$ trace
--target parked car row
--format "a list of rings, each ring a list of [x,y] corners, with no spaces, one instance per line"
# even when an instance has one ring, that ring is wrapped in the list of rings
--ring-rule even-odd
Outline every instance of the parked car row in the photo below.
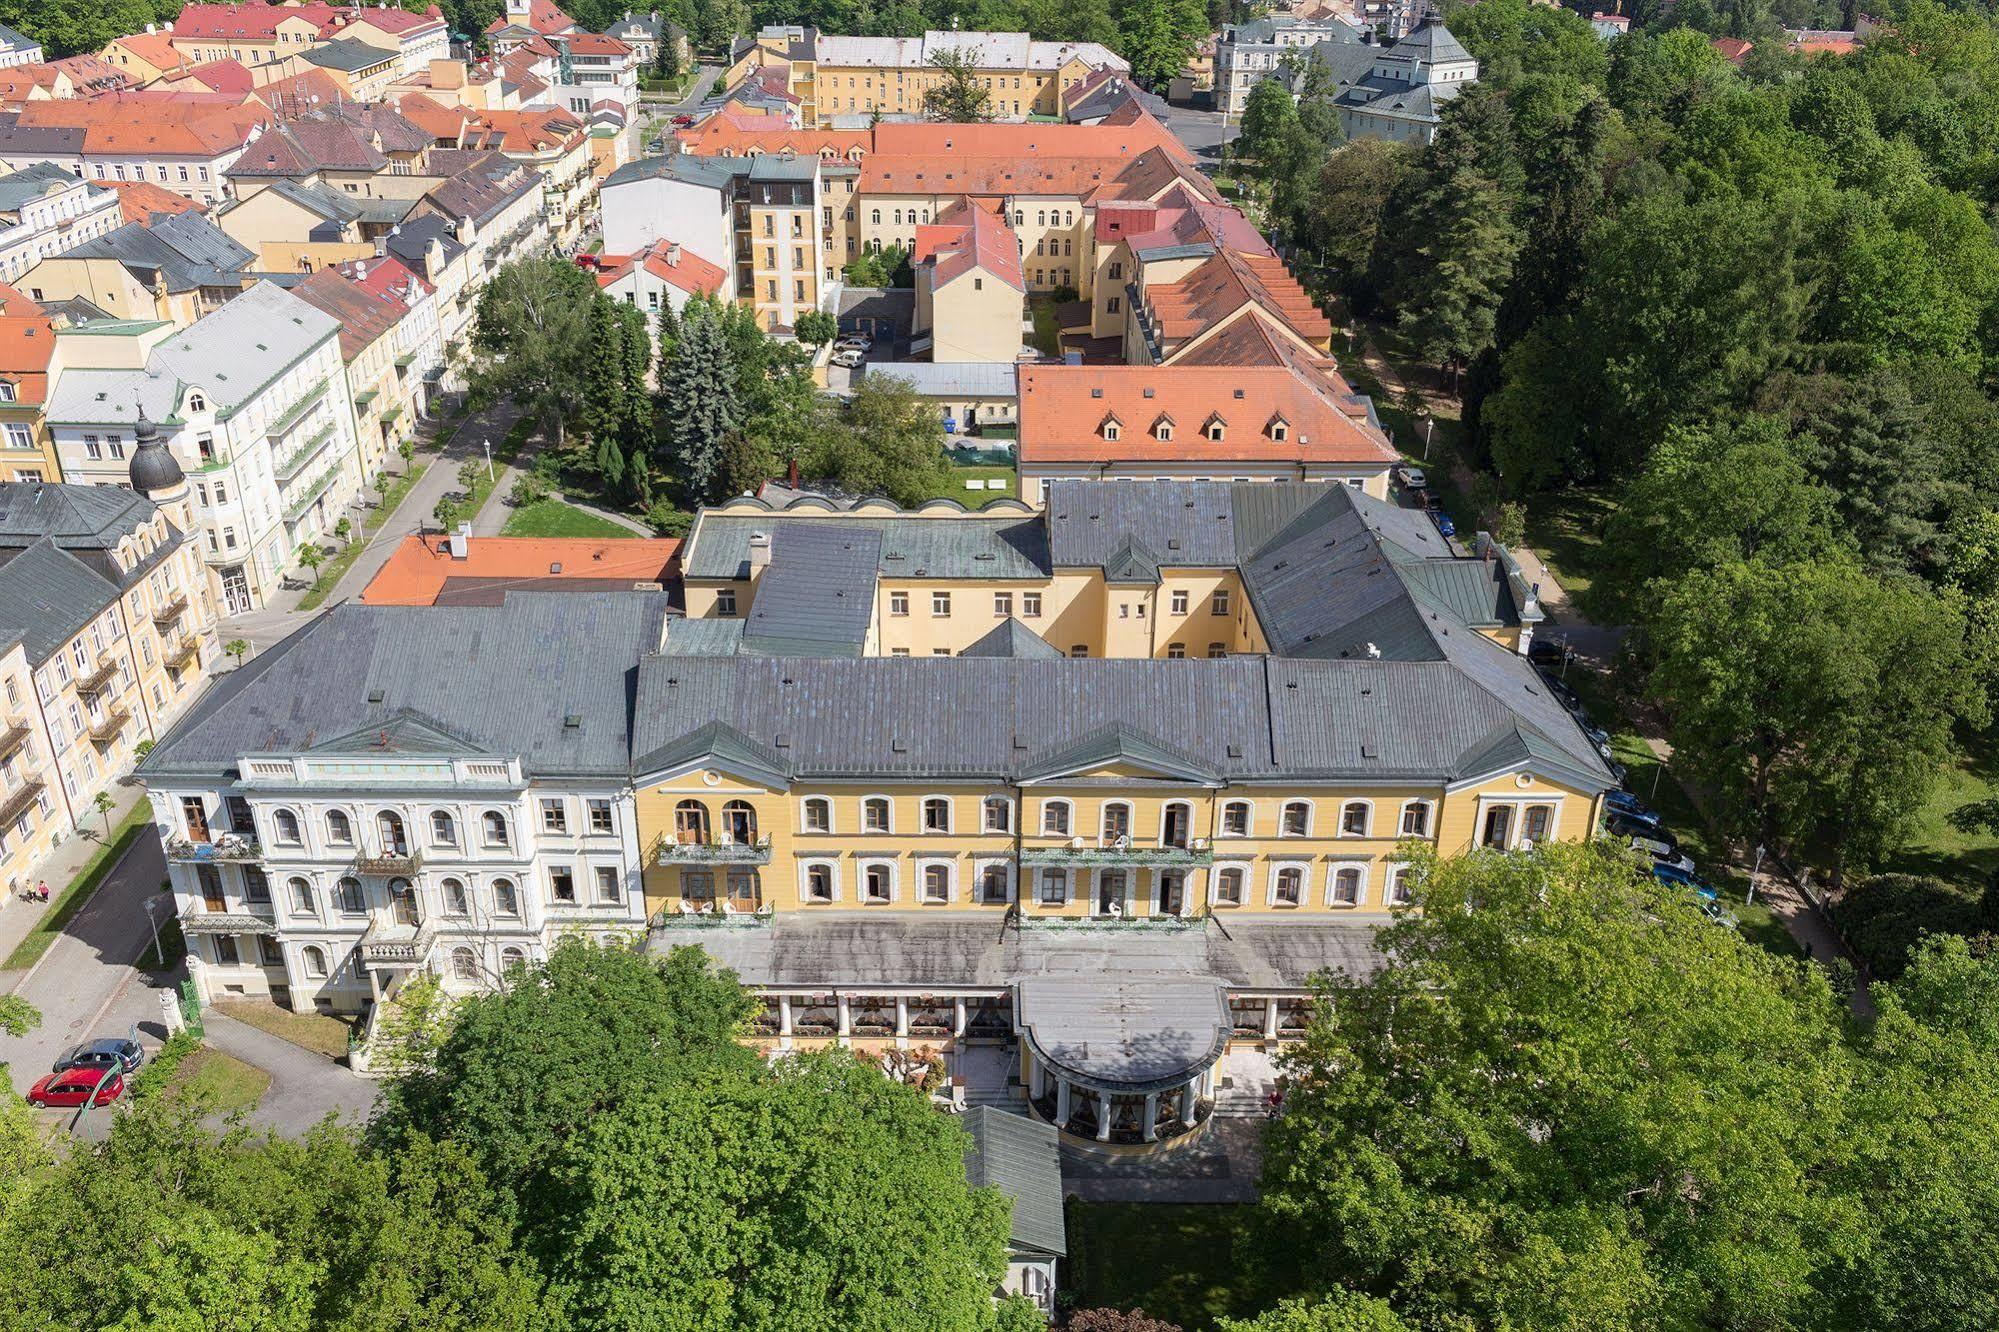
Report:
[[[102,1038],[71,1047],[55,1060],[51,1073],[37,1081],[24,1097],[31,1106],[76,1107],[89,1101],[100,1107],[116,1101],[125,1089],[125,1077],[138,1069],[144,1057],[141,1045],[129,1038]]]
[[[1698,901],[1700,910],[1714,923],[1734,928],[1740,922],[1719,903],[1719,891],[1700,877],[1694,862],[1683,850],[1672,832],[1665,827],[1662,817],[1629,792],[1618,790],[1606,794],[1603,830],[1610,836],[1627,839],[1631,849],[1649,855],[1652,875],[1662,883],[1690,890]]]
[[[1402,487],[1427,513],[1445,538],[1455,537],[1456,532],[1454,520],[1442,509],[1439,498],[1428,488],[1426,471],[1408,462],[1396,465],[1393,475]]]

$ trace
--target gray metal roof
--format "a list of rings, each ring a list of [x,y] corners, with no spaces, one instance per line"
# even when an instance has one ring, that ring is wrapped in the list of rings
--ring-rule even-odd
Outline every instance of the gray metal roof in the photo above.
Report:
[[[0,177],[0,211],[12,212],[55,191],[69,188],[82,182],[72,173],[50,162],[38,162]]]
[[[894,364],[868,363],[862,367],[863,377],[890,377],[909,381],[918,395],[944,397],[1008,398],[1017,397],[1017,369],[1013,363],[959,362],[899,362]]]
[[[0,567],[0,645],[22,642],[30,665],[39,666],[121,595],[120,587],[45,537],[10,555]]]
[[[1062,657],[1062,653],[1016,617],[1008,616],[982,637],[961,651],[960,656],[1041,659]]]
[[[171,291],[183,291],[217,283],[219,275],[229,275],[230,281],[255,259],[255,254],[197,212],[155,215],[146,223],[131,222],[65,251],[62,258],[111,258],[137,269],[160,272]]]
[[[618,168],[605,178],[599,189],[607,190],[636,181],[664,178],[678,180],[718,189],[727,187],[734,179],[749,175],[754,158],[744,157],[730,158],[677,153],[639,159]]]
[[[498,607],[376,607],[345,603],[220,678],[139,766],[141,776],[227,773],[246,752],[302,752],[337,736],[364,732],[398,718],[419,717],[496,753],[519,754],[528,772],[621,775],[629,771],[632,664],[656,641],[667,606],[666,593],[629,593],[510,596]]]
[[[790,521],[774,525],[770,564],[759,577],[741,645],[745,652],[859,657],[873,618],[877,568],[882,550],[882,532],[849,522],[823,523]]]
[[[157,505],[122,486],[89,486],[33,482],[0,484],[0,561],[45,538],[119,588],[128,588],[148,574],[177,547],[182,535],[170,522],[166,524],[167,538],[129,568],[120,568],[113,553],[119,542],[159,517]]]
[[[1016,1252],[1067,1255],[1058,1131],[1053,1126],[987,1105],[968,1109],[961,1121],[974,1142],[964,1161],[969,1183],[974,1187],[996,1187],[1013,1201],[1009,1243]]]
[[[342,38],[315,44],[299,54],[301,58],[315,65],[351,73],[367,69],[398,58],[395,51],[373,46],[357,39]]]
[[[1225,988],[1216,978],[1165,971],[1133,971],[1122,938],[1101,934],[1101,956],[1089,956],[1078,969],[1021,978],[1016,983],[1017,1021],[1038,1056],[1050,1067],[1099,1090],[1118,1092],[1162,1091],[1183,1084],[1213,1064],[1227,1046],[1232,1026]]]
[[[684,551],[686,578],[745,579],[749,572],[749,540],[752,532],[775,532],[797,527],[825,526],[842,532],[875,531],[880,539],[879,573],[898,577],[966,579],[1042,579],[1049,573],[1046,536],[1038,518],[1014,514],[993,518],[866,517],[821,520],[788,518],[774,522],[765,514],[711,509],[702,514],[697,535]]]

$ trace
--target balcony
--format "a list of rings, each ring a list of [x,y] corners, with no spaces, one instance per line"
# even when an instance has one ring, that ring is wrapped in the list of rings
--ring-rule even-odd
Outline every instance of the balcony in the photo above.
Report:
[[[45,785],[39,778],[29,778],[0,800],[0,826],[10,826],[34,805]]]
[[[335,434],[334,424],[329,421],[283,460],[274,465],[273,471],[279,485],[286,485],[294,480],[323,452]]]
[[[10,756],[20,748],[31,734],[31,728],[24,719],[8,719],[3,723],[4,729],[0,731],[0,760]]]
[[[232,833],[221,833],[212,841],[198,841],[182,838],[173,838],[166,841],[165,851],[168,861],[178,863],[220,863],[257,861],[261,858],[261,846],[255,838]]]
[[[319,383],[278,416],[266,429],[267,438],[277,440],[302,421],[315,405],[326,395],[329,385],[323,378]]]
[[[118,671],[118,661],[114,655],[107,653],[100,657],[95,668],[88,675],[79,677],[75,684],[79,693],[85,695],[94,695],[103,692],[116,676]]]
[[[171,625],[179,620],[189,607],[189,600],[186,594],[181,592],[174,592],[168,601],[154,609],[152,618],[155,626],[163,628]]]
[[[198,663],[200,656],[200,644],[198,639],[187,639],[170,651],[166,659],[169,668],[180,669],[192,663]]]
[[[419,966],[427,959],[434,937],[434,930],[428,922],[412,923],[400,920],[387,912],[378,911],[371,914],[370,924],[359,941],[358,948],[362,962],[370,965]]]
[[[246,911],[204,911],[198,912],[183,912],[178,919],[183,935],[256,934],[275,936],[279,933],[273,918]]]
[[[389,850],[377,855],[360,855],[352,862],[355,873],[366,875],[408,877],[414,876],[421,868],[422,859],[419,850],[409,849],[405,850]]]
[[[1075,838],[1066,846],[1057,847],[1023,848],[1018,857],[1023,869],[1035,867],[1060,868],[1090,867],[1114,869],[1123,868],[1186,868],[1210,865],[1214,855],[1204,840],[1196,840],[1188,845],[1142,845],[1120,837],[1100,846],[1085,845],[1083,839]]]
[[[88,733],[93,743],[102,746],[108,745],[130,720],[130,711],[121,706],[113,706],[102,718],[91,725]]]
[[[771,858],[771,842],[767,836],[750,842],[723,841],[713,842],[683,842],[662,838],[656,844],[656,864],[663,866],[683,865],[698,866],[721,865],[769,865]]]
[[[326,492],[337,478],[339,474],[337,469],[330,469],[302,495],[287,506],[283,519],[289,524],[295,524],[301,521],[312,504]]]

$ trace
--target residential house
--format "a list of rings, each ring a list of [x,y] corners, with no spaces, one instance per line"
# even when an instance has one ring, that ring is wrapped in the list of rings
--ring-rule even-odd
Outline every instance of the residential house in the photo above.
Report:
[[[614,298],[655,314],[663,304],[680,311],[693,296],[722,296],[728,286],[728,271],[675,242],[660,240],[629,256],[600,255],[597,276],[599,287]]]
[[[398,57],[397,77],[407,77],[427,71],[433,61],[450,58],[450,31],[440,9],[434,4],[419,12],[383,5],[362,7],[338,29],[340,37],[373,47],[394,50]]]
[[[153,214],[145,223],[127,223],[37,264],[20,280],[30,297],[39,303],[82,298],[115,318],[190,325],[235,297],[250,280],[256,255],[198,212]]]
[[[0,482],[54,482],[61,478],[60,465],[46,429],[44,410],[47,401],[56,341],[56,324],[49,314],[13,287],[0,284]]]
[[[1432,18],[1388,48],[1324,42],[1312,49],[1312,58],[1321,64],[1335,90],[1331,95],[1348,138],[1377,137],[1425,145],[1434,138],[1442,105],[1477,79],[1479,64],[1439,20]]]
[[[122,225],[122,213],[115,193],[86,182],[55,164],[45,162],[0,176],[0,281],[14,282],[44,258],[72,248]]]
[[[306,185],[319,185],[351,196],[413,199],[434,180],[426,157],[434,138],[387,105],[342,102],[286,114],[262,134],[228,171],[228,184],[237,200],[247,200],[271,181],[287,180]]]
[[[123,223],[146,223],[155,213],[170,215],[192,212],[199,213],[206,211],[204,205],[147,181],[103,182],[99,187],[111,190],[117,200]]]
[[[629,539],[472,537],[460,532],[445,536],[417,534],[406,537],[357,599],[369,606],[498,606],[514,591],[597,593],[611,591],[656,592],[678,575],[679,540],[635,537]]]
[[[190,66],[201,63],[190,59],[174,46],[172,32],[149,23],[145,32],[114,38],[100,54],[102,59],[120,70],[138,87],[144,88],[160,80],[176,76]]]
[[[916,295],[912,353],[943,362],[1011,362],[1022,357],[1026,283],[1022,272],[1019,240],[1000,213],[983,203],[964,199],[942,210],[933,224],[918,226],[912,256]]]
[[[435,286],[399,259],[385,254],[373,259],[354,260],[335,266],[335,270],[357,287],[404,311],[393,328],[397,395],[405,397],[411,416],[427,417],[445,374],[444,340]]]
[[[47,142],[58,151],[39,153],[30,160],[49,160],[96,181],[148,180],[202,203],[215,203],[226,197],[225,173],[272,118],[267,108],[222,94],[194,95],[141,91],[108,94],[87,100],[35,101],[23,106],[13,126],[18,144],[8,144],[0,133],[0,157],[11,169],[24,165],[16,149],[33,154],[34,131],[57,131]]]
[[[293,290],[293,295],[339,322],[339,344],[354,416],[353,429],[360,451],[361,474],[375,477],[403,442],[414,438],[421,377],[415,370],[416,352],[406,352],[397,328],[410,311],[398,298],[367,289],[330,266],[319,270]]]
[[[662,34],[675,50],[679,67],[682,71],[693,69],[694,53],[686,34],[678,24],[666,19],[658,12],[635,14],[627,10],[623,17],[607,26],[604,35],[624,43],[632,49],[635,61],[641,73],[650,72],[657,64]]]
[[[271,273],[312,272],[334,263],[374,255],[375,242],[412,210],[413,198],[360,197],[327,186],[277,178],[247,198],[238,199],[215,210],[214,223],[240,244],[256,251],[258,268]]]
[[[120,486],[76,486],[29,482],[0,485],[0,726],[0,863],[11,894],[34,884],[47,857],[77,829],[102,827],[93,802],[129,771],[142,742],[157,741],[199,695],[216,658],[214,606],[205,593],[198,555],[183,526],[188,519],[184,497],[167,488],[155,500]]]
[[[371,45],[364,41],[344,36],[315,44],[289,58],[321,70],[333,78],[348,99],[360,101],[378,101],[390,83],[405,72],[400,54],[396,48]]]
[[[5,25],[0,25],[0,68],[8,68],[28,64],[40,63],[43,59],[43,49],[38,42]]]
[[[1214,54],[1215,106],[1227,115],[1240,116],[1245,109],[1250,91],[1263,80],[1279,76],[1289,83],[1291,69],[1302,66],[1306,51],[1324,43],[1361,46],[1366,31],[1344,16],[1332,15],[1310,21],[1286,14],[1270,14],[1244,22],[1224,25],[1216,39]]]
[[[394,228],[384,242],[387,255],[398,260],[430,288],[430,303],[435,317],[439,342],[436,382],[442,391],[458,391],[466,387],[463,370],[468,361],[470,336],[476,313],[477,294],[485,279],[484,265],[469,243],[474,227],[437,212],[412,218]]]
[[[260,282],[187,328],[133,321],[76,326],[57,334],[63,372],[51,394],[47,419],[66,478],[81,483],[111,483],[122,477],[140,420],[156,424],[166,449],[192,479],[205,575],[217,603],[231,616],[264,606],[303,545],[323,539],[355,498],[365,480],[335,320],[271,282]]]
[[[477,111],[467,107],[443,105],[423,95],[410,94],[398,104],[403,116],[431,136],[437,145],[470,150],[484,150],[531,168],[543,187],[546,226],[551,236],[561,241],[574,241],[581,233],[586,213],[595,201],[597,189],[590,138],[583,122],[568,112],[549,109],[514,111]]]

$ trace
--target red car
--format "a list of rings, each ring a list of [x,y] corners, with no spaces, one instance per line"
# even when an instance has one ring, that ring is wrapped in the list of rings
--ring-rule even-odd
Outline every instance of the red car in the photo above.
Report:
[[[115,1101],[124,1091],[124,1078],[114,1073],[98,1085],[102,1070],[91,1068],[79,1068],[46,1076],[36,1082],[25,1097],[31,1106],[82,1106],[96,1087],[95,1105],[102,1106]]]
[[[694,118],[691,114],[680,114],[673,117],[672,124],[676,127],[684,128],[692,126],[695,123]]]

